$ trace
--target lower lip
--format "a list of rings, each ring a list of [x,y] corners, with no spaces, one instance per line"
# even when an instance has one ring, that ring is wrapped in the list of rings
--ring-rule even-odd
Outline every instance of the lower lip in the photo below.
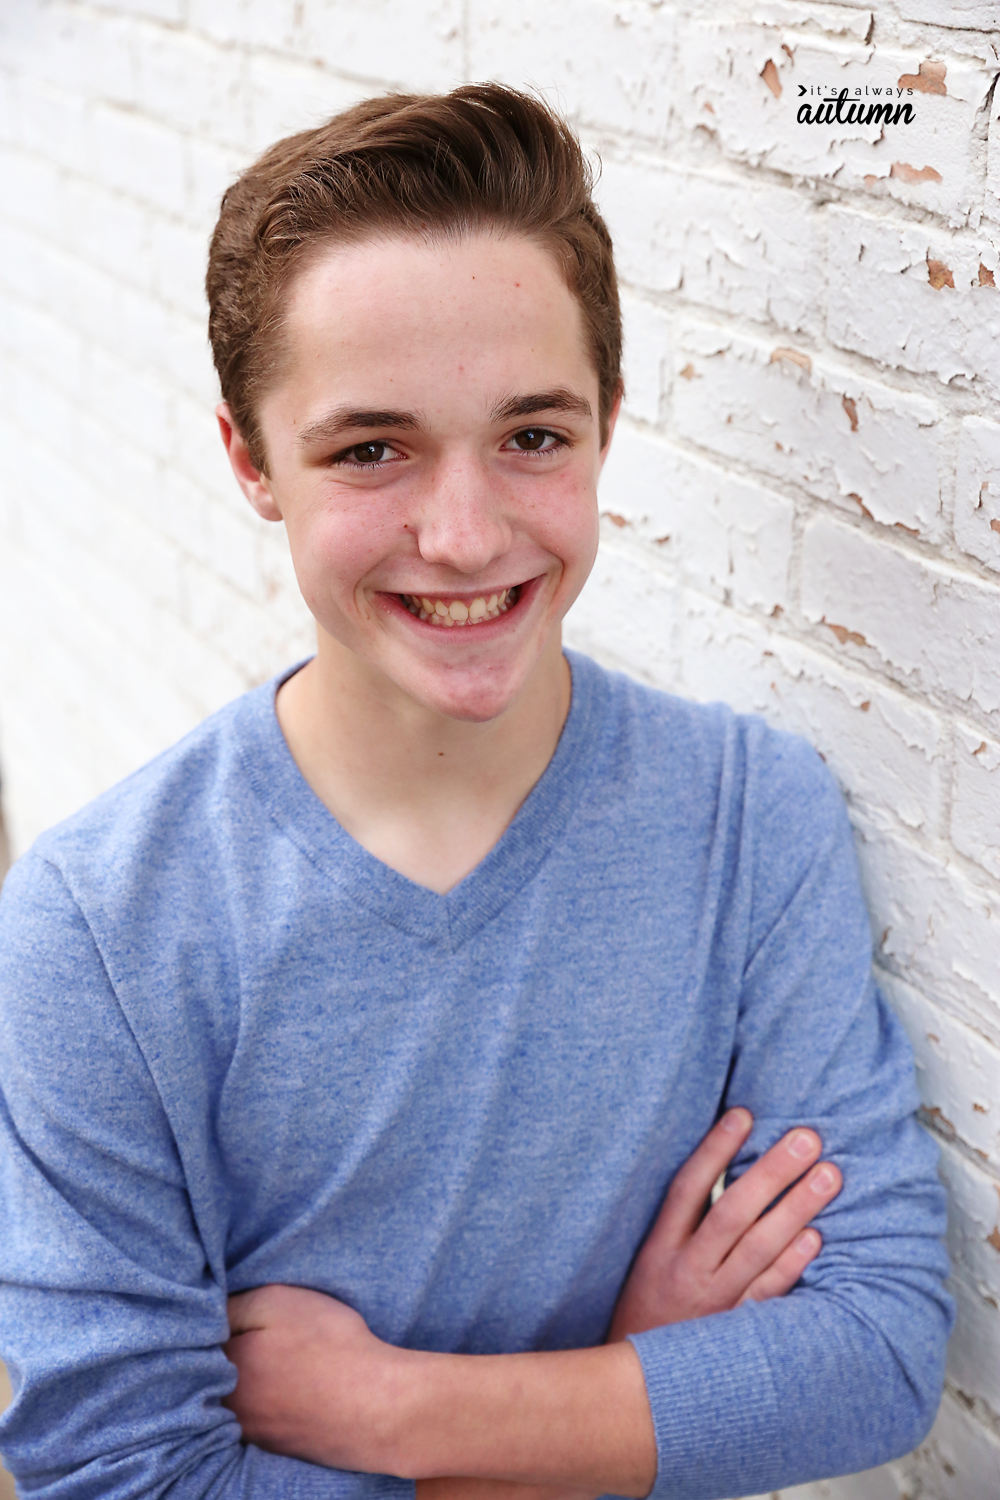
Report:
[[[494,620],[487,619],[471,625],[438,626],[411,613],[397,593],[381,593],[380,598],[391,613],[398,614],[411,626],[422,633],[453,641],[457,639],[466,640],[471,637],[486,640],[502,633],[521,616],[526,606],[536,591],[540,578],[533,578],[520,585],[518,600]]]

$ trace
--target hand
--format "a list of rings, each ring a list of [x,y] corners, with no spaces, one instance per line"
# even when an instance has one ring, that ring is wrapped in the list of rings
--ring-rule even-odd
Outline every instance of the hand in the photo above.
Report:
[[[645,1497],[656,1474],[656,1444],[640,1362],[628,1343],[577,1350],[478,1356],[400,1350],[378,1340],[356,1312],[325,1294],[292,1287],[270,1286],[229,1299],[231,1337],[223,1349],[238,1370],[237,1390],[224,1402],[237,1416],[245,1439],[269,1450],[326,1466],[420,1480],[423,1500],[593,1500],[605,1493]]]
[[[745,1141],[754,1122],[746,1109],[733,1109],[720,1120],[674,1177],[657,1219],[638,1254],[618,1300],[608,1337],[610,1343],[647,1329],[730,1309],[747,1300],[760,1301],[787,1294],[822,1247],[821,1235],[805,1227],[841,1189],[841,1173],[830,1162],[814,1166],[821,1151],[820,1138],[808,1128],[791,1131],[724,1192],[706,1214],[712,1186]],[[765,1212],[783,1190],[791,1187],[779,1203]]]
[[[397,1379],[403,1377],[408,1354],[378,1340],[359,1314],[340,1301],[312,1290],[276,1285],[234,1295],[228,1303],[231,1336],[223,1350],[239,1372],[236,1390],[223,1403],[237,1415],[245,1442],[327,1466],[387,1473],[388,1431]]]
[[[434,1478],[418,1480],[416,1484],[416,1500],[598,1500],[598,1492],[557,1486],[524,1484],[500,1480],[469,1478]]]

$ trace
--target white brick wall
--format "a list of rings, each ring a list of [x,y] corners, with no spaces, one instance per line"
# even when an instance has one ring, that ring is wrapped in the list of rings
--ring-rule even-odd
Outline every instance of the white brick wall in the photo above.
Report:
[[[603,163],[600,189],[625,285],[628,406],[602,485],[606,538],[592,581],[570,619],[570,640],[650,681],[699,698],[723,697],[812,739],[849,798],[883,981],[914,1041],[928,1126],[943,1140],[959,1316],[942,1413],[926,1445],[887,1470],[795,1491],[797,1500],[994,1500],[1000,1491],[1000,336],[1000,41],[994,0],[896,0],[871,7],[811,0],[504,0],[6,0],[0,14],[0,768],[13,849],[163,747],[216,706],[309,649],[310,631],[277,530],[255,520],[232,485],[215,432],[201,284],[205,243],[222,187],[268,141],[387,86],[433,90],[485,76],[542,87],[572,116]],[[798,86],[913,87],[914,124],[878,127],[797,124]]]

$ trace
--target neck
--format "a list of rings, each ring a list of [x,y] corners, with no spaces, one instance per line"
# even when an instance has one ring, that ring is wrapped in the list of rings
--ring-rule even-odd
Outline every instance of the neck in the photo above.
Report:
[[[552,636],[522,690],[503,713],[483,724],[453,719],[427,708],[321,631],[317,656],[281,688],[277,701],[278,721],[302,775],[344,829],[373,855],[413,881],[443,894],[478,865],[500,837],[553,756],[569,708],[571,681],[558,630]]]

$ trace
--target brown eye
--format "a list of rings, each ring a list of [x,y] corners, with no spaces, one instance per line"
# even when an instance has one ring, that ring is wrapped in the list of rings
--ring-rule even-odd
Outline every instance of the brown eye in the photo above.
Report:
[[[514,441],[522,451],[538,451],[542,446],[549,435],[544,429],[526,429],[515,434]]]
[[[355,462],[362,464],[371,463],[379,463],[385,456],[388,446],[385,442],[374,441],[356,445],[351,451],[351,455]]]

